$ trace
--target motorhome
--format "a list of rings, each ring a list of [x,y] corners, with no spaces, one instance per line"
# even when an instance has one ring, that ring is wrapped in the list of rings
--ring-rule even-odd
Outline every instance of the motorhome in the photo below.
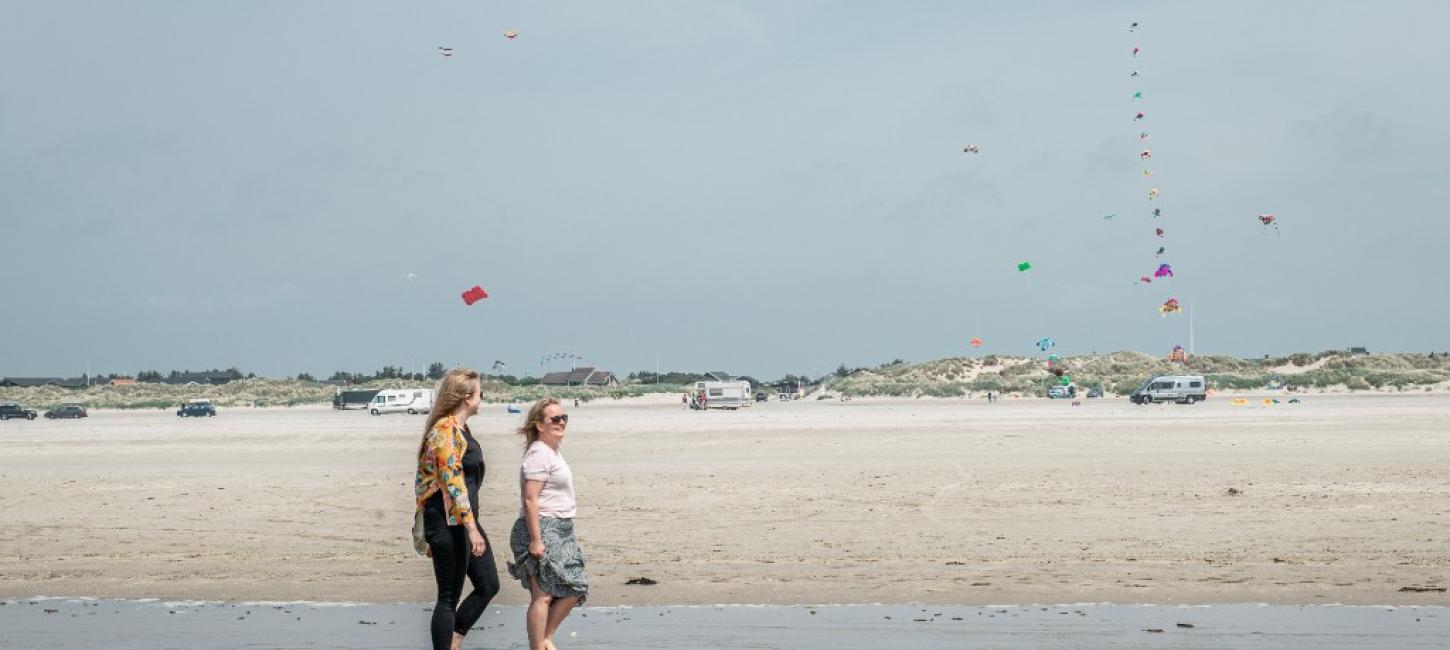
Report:
[[[1170,375],[1154,377],[1148,380],[1130,394],[1130,401],[1136,404],[1146,404],[1168,402],[1175,402],[1181,404],[1192,404],[1206,399],[1206,382],[1203,376],[1195,375]]]
[[[711,409],[715,408],[732,410],[753,405],[752,388],[749,382],[743,381],[701,381],[695,383],[691,403],[692,408],[698,409]]]
[[[376,389],[370,390],[348,390],[336,389],[332,408],[340,410],[355,408],[366,408],[370,406],[373,400],[380,391]]]
[[[434,399],[434,389],[422,388],[411,389],[387,389],[379,391],[369,404],[368,408],[371,415],[380,415],[388,413],[403,413],[414,414],[427,413],[431,410]]]

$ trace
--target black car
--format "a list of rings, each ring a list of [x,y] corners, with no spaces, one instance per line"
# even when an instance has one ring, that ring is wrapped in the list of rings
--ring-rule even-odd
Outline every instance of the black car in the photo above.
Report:
[[[43,416],[50,419],[85,418],[88,414],[85,408],[79,405],[63,405],[59,407],[48,411]]]
[[[14,418],[33,420],[38,416],[37,411],[26,409],[17,403],[13,402],[7,402],[5,403],[0,403],[0,420],[6,420]]]
[[[179,417],[215,417],[216,411],[209,401],[201,400],[186,403],[175,413]]]
[[[754,398],[756,402],[766,402],[768,398],[764,392],[757,392]]]

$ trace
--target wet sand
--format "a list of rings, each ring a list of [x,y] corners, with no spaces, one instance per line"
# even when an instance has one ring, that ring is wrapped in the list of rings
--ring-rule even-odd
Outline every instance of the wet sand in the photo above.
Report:
[[[1033,606],[981,607],[939,606],[895,606],[763,607],[731,606],[599,608],[579,609],[559,630],[557,646],[605,649],[696,648],[759,650],[918,648],[925,650],[956,650],[963,647],[1047,650],[1091,648],[1305,649],[1385,647],[1398,649],[1441,648],[1450,632],[1450,609],[1434,607],[1376,607],[1231,605],[1188,607],[1077,605]],[[177,603],[23,599],[0,605],[0,629],[6,630],[4,648],[35,650],[63,647],[103,647],[112,650],[349,648],[359,650],[419,648],[426,643],[429,609],[415,605],[322,606],[293,603]],[[465,648],[526,649],[520,608],[511,607],[488,610],[463,644]]]
[[[672,399],[594,403],[576,409],[564,450],[575,470],[582,507],[578,527],[594,584],[593,605],[1078,602],[1450,605],[1446,592],[1401,589],[1450,587],[1450,394],[1304,396],[1302,404],[1234,407],[1223,396],[1195,406],[1134,407],[1123,400],[1045,401],[882,400],[770,403],[737,412],[686,412]],[[425,602],[432,599],[431,567],[409,549],[413,460],[423,418],[301,409],[224,409],[212,419],[179,419],[167,411],[98,411],[84,421],[0,422],[0,598],[50,594],[120,598]],[[508,433],[520,418],[495,405],[474,421],[489,464],[482,519],[506,561],[506,535],[516,513],[518,441]],[[507,581],[497,603],[522,605],[525,592]],[[660,582],[648,588],[623,584],[642,575]]]

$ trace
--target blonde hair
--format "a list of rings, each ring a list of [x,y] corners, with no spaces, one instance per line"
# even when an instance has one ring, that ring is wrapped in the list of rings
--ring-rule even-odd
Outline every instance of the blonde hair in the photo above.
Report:
[[[543,422],[543,414],[547,407],[551,405],[563,406],[559,398],[547,397],[537,401],[530,409],[522,425],[517,429],[517,433],[524,437],[524,447],[526,451],[539,437],[537,425]]]
[[[458,367],[448,371],[440,381],[437,387],[433,406],[429,413],[424,431],[425,438],[438,421],[453,414],[461,405],[480,389],[480,374],[471,368]]]

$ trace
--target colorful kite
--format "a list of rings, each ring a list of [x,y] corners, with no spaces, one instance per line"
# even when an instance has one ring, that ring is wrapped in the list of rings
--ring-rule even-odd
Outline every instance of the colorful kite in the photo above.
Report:
[[[1020,272],[1025,272],[1031,269],[1032,267],[1031,263],[1027,261],[1023,261],[1017,265],[1017,270]]]
[[[1170,298],[1159,307],[1160,315],[1165,317],[1169,314],[1182,312],[1182,308],[1176,298]]]
[[[1141,49],[1140,47],[1136,46],[1135,46],[1132,51],[1132,55],[1135,57],[1140,53]]]
[[[442,56],[446,58],[451,57],[453,53],[453,48],[439,46],[438,49]]]
[[[1174,275],[1170,264],[1160,264],[1153,274],[1155,278],[1172,277]]]
[[[516,38],[518,36],[518,32],[515,30],[511,30],[504,32],[505,37],[511,40]]]
[[[1148,195],[1150,200],[1154,199],[1159,196],[1159,190],[1156,188],[1152,188],[1148,191]]]
[[[970,339],[969,344],[974,348],[980,348],[983,344],[983,340],[977,337],[973,337],[975,338]]]
[[[1145,284],[1151,284],[1152,278],[1148,276],[1140,276],[1139,282]]]
[[[1139,70],[1134,69],[1130,75],[1130,77],[1138,77],[1141,75],[1140,74]]]
[[[1137,112],[1135,116],[1134,121],[1138,121],[1144,119],[1145,117],[1145,113],[1143,112]]]
[[[1036,345],[1041,351],[1046,352],[1050,348],[1055,346],[1055,341],[1048,336],[1037,341]]]
[[[462,298],[465,303],[470,306],[476,302],[489,298],[487,292],[480,286],[475,286],[470,289],[462,293]]]
[[[1161,238],[1165,235],[1165,230],[1162,228],[1156,228],[1155,233],[1157,237]]]
[[[1266,236],[1269,227],[1272,226],[1276,232],[1276,236],[1280,233],[1275,214],[1261,214],[1258,218],[1263,225],[1263,232]]]
[[[1151,158],[1152,154],[1150,150],[1144,150],[1140,151],[1140,159],[1147,160]]]
[[[1142,95],[1143,96],[1141,91],[1137,91],[1133,94],[1132,99],[1136,100],[1138,99],[1142,99]]]
[[[967,153],[977,154],[981,151],[979,145],[974,144],[970,144],[965,147],[963,151]]]
[[[1155,255],[1155,257],[1161,256],[1165,251],[1166,247],[1159,247]]]

